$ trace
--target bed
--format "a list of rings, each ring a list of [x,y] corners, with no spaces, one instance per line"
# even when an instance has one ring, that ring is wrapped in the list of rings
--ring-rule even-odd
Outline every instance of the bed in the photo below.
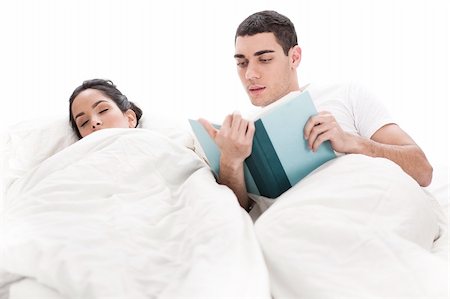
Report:
[[[447,178],[438,188],[439,179],[435,178],[436,184],[427,189],[422,189],[394,163],[385,159],[375,159],[359,155],[346,155],[330,162],[289,190],[255,221],[255,230],[269,270],[272,295],[276,298],[448,298],[449,282],[448,202],[448,172],[441,173]],[[442,195],[440,203],[433,194]]]
[[[231,190],[217,184],[208,167],[189,147],[182,134],[162,129],[111,129],[99,131],[69,146],[73,142],[65,137],[72,135],[64,121],[58,126],[49,124],[30,130],[29,124],[17,127],[5,138],[9,148],[3,150],[4,164],[8,171],[3,180],[5,190],[0,228],[0,286],[2,298],[204,298],[218,297],[270,298],[267,269],[254,232],[251,218],[240,208]],[[48,158],[46,153],[39,153],[36,140],[49,152],[55,153]]]
[[[256,197],[257,205],[249,215],[240,208],[232,192],[227,188],[216,183],[206,163],[195,153],[196,147],[189,134],[172,128],[153,127],[144,123],[140,129],[115,129],[103,130],[77,142],[64,119],[43,124],[24,123],[2,135],[1,157],[2,195],[0,202],[0,299],[34,298],[316,298],[448,298],[448,165],[436,169],[433,184],[428,188],[421,188],[390,161],[357,155],[347,155],[326,163],[275,201]]]

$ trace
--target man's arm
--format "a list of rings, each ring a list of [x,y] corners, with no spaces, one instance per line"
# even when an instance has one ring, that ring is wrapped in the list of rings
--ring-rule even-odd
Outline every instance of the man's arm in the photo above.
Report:
[[[243,162],[235,162],[231,160],[224,158],[222,154],[220,161],[219,179],[218,181],[220,184],[228,186],[235,194],[238,200],[241,207],[248,211],[251,205],[251,200],[248,196],[244,178],[244,166]]]
[[[247,194],[244,177],[244,160],[250,155],[252,148],[252,143],[255,129],[253,122],[245,120],[238,114],[227,115],[219,131],[215,128],[207,121],[203,119],[199,120],[205,128],[210,136],[218,146],[221,152],[219,176],[219,183],[228,186],[235,194],[241,206],[248,211],[251,205],[252,201]]]
[[[396,124],[389,124],[382,127],[373,134],[370,139],[344,132],[337,122],[332,114],[327,112],[322,112],[317,115],[310,118],[305,127],[304,133],[310,147],[315,152],[320,144],[329,139],[334,150],[343,153],[347,153],[362,154],[373,157],[380,157],[389,159],[397,164],[408,174],[418,182],[420,186],[426,187],[431,183],[433,170],[424,153],[411,137]]]
[[[376,131],[373,135],[370,140],[365,139],[361,144],[361,152],[368,152],[371,157],[384,157],[389,159],[401,166],[401,168],[418,182],[421,186],[426,187],[431,183],[433,170],[424,153],[408,134],[401,129],[397,124],[388,124]]]

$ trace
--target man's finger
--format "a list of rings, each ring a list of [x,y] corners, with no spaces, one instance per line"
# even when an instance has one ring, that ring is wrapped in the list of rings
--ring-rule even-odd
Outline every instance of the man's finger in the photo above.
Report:
[[[218,130],[212,126],[210,122],[204,119],[201,118],[197,120],[202,124],[202,125],[205,129],[211,138],[214,140],[217,134]]]

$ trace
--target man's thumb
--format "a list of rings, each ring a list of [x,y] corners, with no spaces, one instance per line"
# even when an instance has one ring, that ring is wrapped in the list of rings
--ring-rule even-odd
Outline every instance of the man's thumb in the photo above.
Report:
[[[198,121],[200,122],[207,132],[210,137],[214,140],[217,134],[218,130],[212,126],[210,122],[202,118],[201,117]]]

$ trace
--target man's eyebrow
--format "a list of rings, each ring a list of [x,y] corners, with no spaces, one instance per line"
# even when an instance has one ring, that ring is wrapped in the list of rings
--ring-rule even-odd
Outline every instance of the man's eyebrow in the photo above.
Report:
[[[105,100],[100,100],[96,102],[90,107],[94,108],[99,105],[99,104],[103,102],[108,102]],[[76,119],[81,116],[85,114],[84,112],[82,112],[78,113],[75,117],[75,119]]]
[[[258,56],[268,53],[273,53],[276,51],[272,50],[260,50],[262,51],[258,51],[254,53],[254,56]]]
[[[267,53],[273,53],[276,51],[272,50],[261,50],[256,52],[255,51],[254,56],[260,56]],[[238,59],[242,59],[245,58],[245,55],[241,54],[236,54],[235,53],[234,58]]]

